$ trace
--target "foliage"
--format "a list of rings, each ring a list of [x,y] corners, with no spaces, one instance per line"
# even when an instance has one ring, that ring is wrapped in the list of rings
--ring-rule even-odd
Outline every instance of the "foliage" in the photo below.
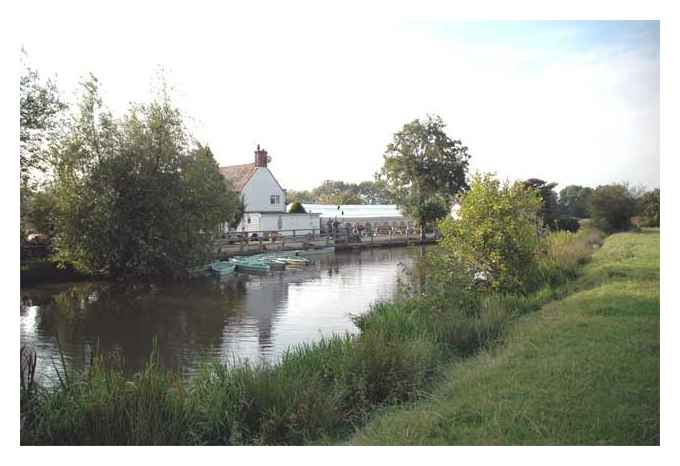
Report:
[[[291,214],[303,214],[307,213],[305,209],[302,205],[301,203],[296,201],[291,206],[289,210],[290,215]]]
[[[288,191],[287,198],[289,202],[339,205],[346,204],[390,204],[394,202],[386,188],[385,182],[380,180],[372,181],[365,181],[358,183],[352,183],[340,181],[326,180],[319,186],[309,191]]]
[[[446,201],[437,197],[432,197],[415,207],[416,217],[420,219],[421,226],[433,223],[445,217],[450,213]]]
[[[293,203],[298,202],[302,204],[305,203],[317,203],[314,197],[310,191],[305,190],[303,191],[287,190],[286,194],[286,198],[289,203]]]
[[[40,189],[32,193],[26,203],[24,216],[26,224],[32,231],[46,234],[51,237],[55,232],[57,209],[55,196],[53,188],[49,185],[45,185]]]
[[[572,232],[572,233],[578,231],[580,227],[580,224],[578,218],[565,216],[560,216],[555,220],[553,229],[560,231],[562,230]]]
[[[48,140],[59,123],[59,118],[63,111],[67,108],[66,104],[62,101],[55,83],[50,79],[42,81],[38,72],[25,65],[20,80],[20,160],[21,182],[22,188],[30,185],[32,172],[46,170],[45,150]]]
[[[393,142],[388,145],[384,155],[384,165],[379,174],[380,179],[385,181],[388,189],[396,201],[408,215],[418,220],[423,226],[428,220],[421,216],[424,212],[418,207],[436,198],[445,202],[448,211],[455,196],[467,188],[466,177],[470,155],[467,148],[458,140],[453,140],[444,132],[445,124],[440,117],[428,116],[425,121],[415,120],[403,126],[401,130],[394,134]]]
[[[357,190],[364,204],[391,204],[395,203],[393,198],[389,192],[385,180],[376,179],[375,181],[365,181],[358,183]]]
[[[560,191],[558,205],[559,203],[559,210],[562,215],[580,218],[589,218],[591,215],[592,203],[592,197],[593,189],[589,187],[585,187],[577,185],[569,185]]]
[[[518,182],[511,185],[507,182],[502,183],[490,174],[478,175],[474,176],[469,190],[461,200],[461,205],[457,219],[448,218],[439,223],[442,239],[441,244],[444,254],[457,258],[476,276],[482,279],[491,289],[503,292],[525,292],[529,290],[535,277],[536,265],[535,255],[540,241],[541,220],[540,216],[541,200],[539,195],[533,190],[527,188],[524,183]]]
[[[559,215],[558,208],[557,195],[554,190],[558,183],[548,183],[540,179],[532,178],[524,182],[526,186],[537,190],[542,199],[541,214],[543,220],[543,224],[551,229],[556,229],[556,225],[555,223]]]
[[[117,122],[105,108],[99,96],[97,79],[93,78],[83,83],[83,93],[78,110],[72,117],[66,133],[53,146],[52,157],[55,175],[54,186],[57,208],[56,237],[57,257],[60,261],[75,264],[81,271],[109,273],[114,276],[128,274],[143,275],[176,273],[195,263],[207,260],[211,253],[211,241],[219,224],[231,220],[238,208],[238,198],[227,186],[208,147],[191,145],[179,111],[173,107],[165,89],[155,101],[142,105],[134,105],[123,119]]]
[[[608,233],[619,231],[625,231],[631,229],[631,217],[635,215],[636,211],[636,201],[635,197],[628,186],[623,184],[599,185],[594,191],[592,197],[592,218],[595,225],[602,230]]]
[[[22,49],[23,69],[20,80],[20,225],[22,241],[26,239],[31,206],[34,202],[32,198],[40,181],[40,175],[47,169],[46,158],[46,149],[51,139],[59,128],[60,118],[67,106],[61,99],[55,83],[50,79],[44,81],[40,78],[39,73],[26,65],[26,53]],[[39,199],[38,203],[44,206],[43,199]]]
[[[584,227],[577,233],[562,231],[551,232],[543,238],[537,255],[539,269],[542,281],[552,286],[557,286],[568,280],[576,278],[578,268],[586,262],[593,253],[593,249],[600,246],[603,240],[602,233],[591,227]]]
[[[660,191],[658,188],[651,191],[647,192],[642,195],[639,201],[639,214],[642,216],[643,224],[650,227],[660,227]]]

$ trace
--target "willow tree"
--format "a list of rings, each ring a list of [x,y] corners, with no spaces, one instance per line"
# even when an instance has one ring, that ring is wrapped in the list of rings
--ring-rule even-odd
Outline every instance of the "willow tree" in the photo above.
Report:
[[[106,273],[114,276],[170,274],[183,271],[187,267],[208,259],[218,225],[230,220],[238,207],[238,197],[230,190],[222,176],[209,148],[194,143],[185,126],[181,115],[164,90],[151,103],[133,105],[124,118],[116,120],[104,106],[99,95],[97,80],[93,77],[82,84],[82,96],[64,134],[52,147],[52,161],[55,175],[54,186],[57,207],[56,242],[57,258],[84,271]]]
[[[403,126],[401,130],[394,134],[393,142],[388,145],[384,157],[384,165],[377,178],[385,181],[390,194],[405,213],[418,221],[421,226],[421,238],[424,238],[424,226],[438,219],[431,214],[440,216],[448,212],[455,197],[467,188],[466,177],[470,155],[466,146],[462,145],[461,141],[451,139],[445,132],[446,125],[439,116],[428,116],[425,121],[415,120]]]

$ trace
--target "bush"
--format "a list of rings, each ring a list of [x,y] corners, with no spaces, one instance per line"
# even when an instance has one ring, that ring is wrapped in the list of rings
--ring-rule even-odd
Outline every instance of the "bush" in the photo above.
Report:
[[[291,206],[289,210],[290,215],[291,214],[302,214],[307,213],[305,209],[302,205],[301,203],[296,201]]]
[[[579,267],[589,259],[593,252],[594,247],[602,244],[602,233],[594,229],[585,227],[577,233],[563,231],[553,232],[547,235],[543,239],[537,256],[541,278],[544,283],[550,286],[557,286],[569,279],[575,278]]]
[[[608,233],[620,231],[628,231],[631,227],[631,217],[635,215],[636,207],[636,201],[628,186],[623,184],[614,184],[610,185],[598,186],[593,193],[592,198],[592,218],[596,227]]]
[[[658,188],[654,190],[643,194],[640,200],[640,214],[642,218],[642,225],[650,227],[660,227],[660,191]]]
[[[559,231],[568,231],[574,233],[580,228],[580,224],[578,219],[574,217],[560,216],[555,222],[555,229]]]
[[[441,245],[444,255],[458,258],[472,275],[482,279],[493,290],[503,292],[527,292],[531,288],[536,269],[535,257],[540,238],[542,201],[538,193],[519,182],[510,185],[507,181],[502,184],[490,174],[474,176],[469,190],[462,199],[457,219],[448,218],[438,224],[442,237]]]

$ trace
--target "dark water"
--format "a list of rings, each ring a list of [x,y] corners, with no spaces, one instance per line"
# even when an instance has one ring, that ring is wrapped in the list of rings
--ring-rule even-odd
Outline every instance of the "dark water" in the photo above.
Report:
[[[350,315],[365,313],[373,302],[394,296],[399,278],[404,279],[404,268],[410,267],[423,253],[423,248],[412,247],[343,252],[317,257],[312,265],[303,268],[260,275],[235,274],[221,280],[212,279],[198,280],[181,284],[124,286],[112,283],[84,282],[21,289],[21,343],[32,346],[38,353],[38,376],[44,383],[53,380],[55,366],[61,367],[58,347],[62,348],[67,366],[83,367],[98,344],[104,352],[115,351],[123,357],[129,372],[142,368],[152,349],[154,337],[158,342],[161,364],[190,375],[204,358],[218,358],[225,362],[244,359],[274,362],[290,345],[317,340],[334,333],[357,332]]]

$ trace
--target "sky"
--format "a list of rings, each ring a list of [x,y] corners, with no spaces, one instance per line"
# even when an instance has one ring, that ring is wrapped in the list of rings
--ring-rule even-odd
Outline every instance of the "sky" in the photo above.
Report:
[[[132,101],[148,100],[156,72],[162,68],[194,135],[212,148],[220,166],[252,162],[257,143],[264,147],[272,158],[270,168],[286,190],[311,189],[327,179],[355,182],[371,179],[380,168],[386,145],[406,122],[438,113],[447,124],[447,134],[470,148],[470,171],[490,171],[510,180],[536,178],[559,183],[557,190],[569,184],[592,186],[616,182],[659,187],[659,22],[651,21],[464,21],[444,15],[391,15],[380,9],[356,11],[287,4],[246,10],[198,2],[167,6],[160,16],[156,5],[139,2],[134,11],[111,4],[99,9],[94,16],[71,15],[55,2],[19,31],[30,64],[44,76],[55,76],[62,93],[71,100],[81,77],[93,72],[100,80],[106,104],[120,116]]]

